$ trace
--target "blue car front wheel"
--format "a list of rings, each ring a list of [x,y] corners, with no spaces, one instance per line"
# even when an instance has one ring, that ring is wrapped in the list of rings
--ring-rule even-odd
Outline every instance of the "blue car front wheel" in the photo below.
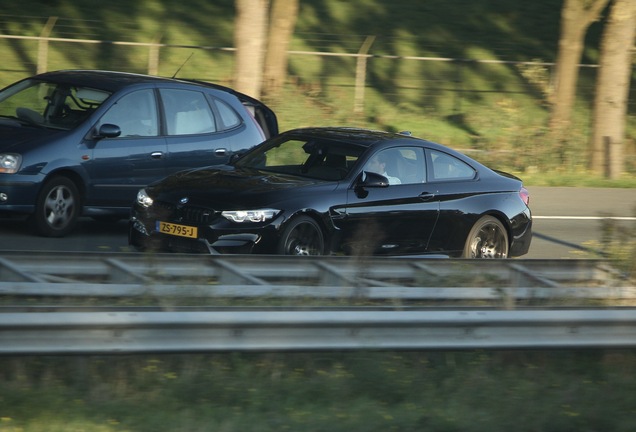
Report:
[[[60,176],[52,178],[45,183],[38,197],[36,204],[35,212],[32,216],[32,222],[35,229],[38,234],[46,237],[62,237],[70,233],[75,227],[79,218],[81,205],[78,188],[73,181],[66,177]]]

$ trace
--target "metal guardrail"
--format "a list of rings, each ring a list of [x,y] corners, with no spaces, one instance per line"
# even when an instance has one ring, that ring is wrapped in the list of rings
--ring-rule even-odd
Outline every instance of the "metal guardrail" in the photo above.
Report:
[[[22,297],[26,296],[71,297],[105,297],[166,296],[196,298],[218,297],[231,298],[267,297],[272,298],[350,298],[420,300],[477,300],[571,298],[608,300],[613,299],[629,300],[636,298],[636,288],[632,282],[625,280],[603,260],[463,260],[408,258],[294,257],[268,256],[199,256],[167,254],[86,253],[56,255],[44,253],[15,253],[0,253],[0,295]]]
[[[601,348],[636,347],[636,310],[480,311],[312,311],[147,312],[0,313],[0,355],[58,354],[172,353],[230,351],[272,351],[446,349],[506,349]]]
[[[636,288],[602,260],[454,260],[448,259],[248,256],[198,256],[166,254],[86,253],[52,255],[48,253],[0,252],[0,297],[5,307],[0,313],[0,355],[235,351],[343,350],[364,349],[466,349],[634,347],[636,343],[636,308],[623,307],[634,303]],[[364,301],[376,300],[387,306],[372,310],[353,307],[338,309],[332,307],[297,309],[263,306],[258,309],[179,309],[163,299],[190,297],[197,306],[203,298],[288,298],[304,304],[304,298],[351,298]],[[126,298],[159,298],[160,307],[127,309],[69,308],[65,298],[100,297]],[[516,300],[568,297],[624,306],[611,309],[517,309]],[[471,308],[449,310],[404,308],[405,300],[471,300]],[[34,297],[46,299],[59,297],[65,307],[45,311],[22,299]],[[502,310],[473,307],[476,301],[495,300]],[[29,304],[27,309],[12,306]]]

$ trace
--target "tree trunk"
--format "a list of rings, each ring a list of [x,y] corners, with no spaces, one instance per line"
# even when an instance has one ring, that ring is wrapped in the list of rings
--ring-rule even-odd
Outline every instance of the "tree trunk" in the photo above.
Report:
[[[549,128],[554,138],[560,141],[564,137],[570,124],[572,110],[575,102],[579,63],[581,59],[585,35],[588,28],[593,22],[597,20],[600,13],[610,0],[565,0],[563,6],[561,14],[561,29],[554,81],[554,90],[552,98],[552,109]]]
[[[618,179],[624,170],[624,142],[627,105],[632,67],[632,49],[636,32],[636,0],[614,0],[608,21],[604,29],[601,45],[600,64],[596,85],[596,92],[594,105],[591,168],[595,173],[608,175],[612,179]]]
[[[286,80],[288,67],[288,49],[295,26],[298,14],[299,3],[298,0],[273,0],[271,14],[269,35],[267,47],[267,55],[265,61],[264,73],[263,94],[271,100],[275,100],[279,97],[280,91]]]
[[[268,16],[269,0],[236,0],[235,4],[237,13],[234,36],[236,51],[235,59],[234,88],[239,91],[256,98],[260,98],[262,86],[262,74],[265,55],[266,32]]]

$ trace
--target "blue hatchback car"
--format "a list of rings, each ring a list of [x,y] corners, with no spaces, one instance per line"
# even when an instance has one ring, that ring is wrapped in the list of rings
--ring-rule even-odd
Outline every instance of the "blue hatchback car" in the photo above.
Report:
[[[232,156],[256,145],[278,133],[277,119],[272,110],[259,101],[226,87],[208,83],[110,71],[70,70],[45,73],[27,78],[0,90],[0,215],[27,214],[38,235],[60,237],[72,232],[81,215],[107,220],[127,217],[138,190],[142,187],[174,172],[189,168],[226,163]]]

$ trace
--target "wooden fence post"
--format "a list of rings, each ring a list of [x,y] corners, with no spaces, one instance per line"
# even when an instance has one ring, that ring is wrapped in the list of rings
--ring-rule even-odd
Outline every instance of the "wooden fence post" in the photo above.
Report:
[[[159,54],[160,48],[161,34],[155,37],[152,43],[149,47],[148,70],[148,75],[158,75],[159,69]]]
[[[374,36],[367,36],[359,50],[356,65],[355,91],[354,102],[354,113],[358,114],[364,111],[364,94],[366,83],[366,67],[368,58],[367,54],[376,37]]]
[[[37,70],[36,68],[38,74],[43,73],[47,71],[48,61],[48,39],[56,22],[58,18],[53,16],[48,19],[41,33],[38,42],[38,51]]]

